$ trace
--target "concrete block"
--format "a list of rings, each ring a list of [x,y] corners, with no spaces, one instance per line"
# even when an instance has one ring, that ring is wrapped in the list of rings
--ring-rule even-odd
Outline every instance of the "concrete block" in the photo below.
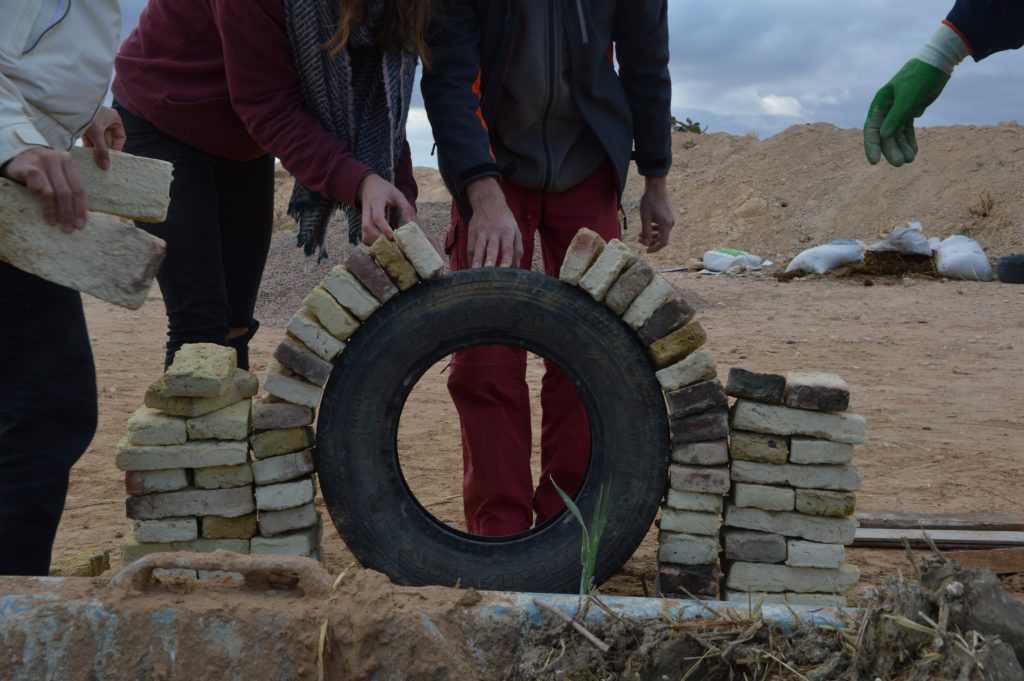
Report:
[[[662,531],[686,534],[717,537],[720,524],[720,517],[718,513],[712,513],[689,511],[683,511],[666,508],[661,511],[660,527]]]
[[[312,408],[297,404],[286,402],[263,400],[258,400],[253,404],[251,416],[253,429],[257,431],[299,427],[312,424],[315,414]]]
[[[796,490],[795,505],[795,510],[801,513],[817,516],[842,517],[853,515],[856,504],[856,497],[853,493],[810,489]]]
[[[701,466],[715,466],[729,464],[729,454],[728,441],[724,439],[714,441],[687,443],[675,446],[672,451],[672,462],[679,464]]]
[[[247,462],[233,466],[222,466],[196,469],[194,473],[194,486],[199,489],[227,489],[245,486],[253,483],[253,472],[251,464]]]
[[[299,340],[312,351],[327,362],[333,362],[344,350],[345,344],[330,334],[306,308],[301,308],[294,315],[287,326],[287,332]]]
[[[741,483],[735,483],[732,492],[732,499],[736,506],[762,509],[772,511],[793,511],[795,506],[795,495],[794,490],[788,487],[780,487]]]
[[[255,434],[250,439],[250,444],[252,448],[253,454],[256,459],[264,459],[307,449],[314,445],[315,437],[312,428],[307,427],[289,429],[273,430]]]
[[[131,445],[124,439],[118,444],[115,462],[119,470],[130,471],[178,469],[189,469],[242,464],[248,460],[248,444],[244,441],[195,441],[180,445],[156,446],[139,446]]]
[[[860,490],[861,480],[857,468],[852,466],[833,466],[788,464],[780,465],[751,462],[734,459],[732,463],[732,476],[735,481],[759,484],[780,485],[790,485],[797,488],[848,491]]]
[[[128,439],[132,444],[141,445],[167,445],[184,444],[187,440],[187,435],[185,419],[166,414],[158,410],[142,406],[131,415],[128,421]]]
[[[727,393],[732,396],[769,404],[782,404],[786,383],[785,377],[776,374],[758,373],[735,367],[730,369],[726,389]]]
[[[730,477],[728,467],[712,468],[670,465],[670,487],[679,491],[709,494],[724,494],[728,492],[730,487]]]
[[[312,478],[297,481],[265,486],[257,487],[255,491],[257,507],[261,513],[265,511],[279,511],[304,505],[312,502],[314,498],[314,490]]]
[[[594,263],[587,271],[580,281],[579,287],[589,293],[597,302],[603,302],[609,290],[623,272],[627,270],[638,258],[637,254],[625,244],[616,238],[608,242]]]
[[[600,255],[605,247],[605,241],[596,232],[582,227],[576,234],[568,248],[560,270],[559,279],[573,286],[578,286],[583,276]]]
[[[110,554],[109,550],[93,548],[67,551],[53,557],[49,570],[49,577],[97,577],[110,569]]]
[[[853,542],[857,525],[855,520],[848,518],[833,518],[810,516],[793,512],[773,512],[750,508],[743,508],[727,503],[725,509],[724,524],[728,527],[765,532],[822,543],[827,543],[848,545]]]
[[[172,363],[164,375],[164,394],[173,397],[216,397],[221,395],[227,390],[233,373],[237,366],[237,354],[234,348],[212,343],[193,343],[183,345],[177,352]]]
[[[828,568],[839,568],[845,560],[845,547],[841,544],[825,544],[792,539],[788,541],[788,556],[786,560],[787,565],[795,567]]]
[[[270,360],[266,371],[264,386],[268,393],[286,402],[314,409],[318,406],[322,395],[322,388],[313,384],[298,376],[275,360]],[[276,415],[275,418],[284,418],[280,410],[267,411]],[[256,421],[254,417],[254,428],[258,428]],[[261,418],[260,423],[265,423]]]
[[[715,378],[717,374],[714,357],[707,349],[701,349],[679,362],[669,367],[657,371],[656,376],[664,391],[669,392],[678,390],[686,386]]]
[[[135,520],[150,520],[194,516],[204,516],[215,515],[227,517],[237,517],[248,514],[255,510],[252,487],[247,486],[232,489],[214,490],[202,490],[190,489],[181,491],[128,498],[126,502],[127,516]]]
[[[697,565],[718,564],[719,545],[717,537],[691,535],[662,532],[659,535],[659,543],[658,560],[662,563],[672,563],[682,565]]]
[[[303,301],[303,306],[313,314],[320,323],[331,335],[340,340],[345,341],[360,327],[360,320],[343,308],[331,294],[321,286],[317,286]]]
[[[721,600],[746,606],[752,606],[760,602],[767,604],[788,604],[792,606],[804,606],[828,608],[847,608],[847,601],[845,597],[826,593],[812,594],[805,594],[788,592],[780,594],[769,594],[745,592],[726,589],[722,591]]]
[[[669,418],[677,418],[702,413],[713,409],[726,408],[728,404],[726,394],[720,382],[713,379],[692,385],[670,392],[665,395],[668,404]]]
[[[279,362],[315,385],[324,386],[332,371],[333,365],[312,351],[300,341],[290,336],[286,336],[284,340],[279,344],[274,353],[274,358]]]
[[[410,264],[396,243],[385,238],[378,238],[369,248],[368,252],[401,291],[406,290],[415,285],[419,280],[414,267]]]
[[[775,464],[785,464],[789,457],[789,445],[787,437],[774,435],[734,430],[730,434],[730,455],[732,459]]]
[[[199,539],[187,542],[145,543],[137,543],[128,536],[121,544],[123,562],[127,565],[146,555],[164,552],[213,552],[219,550],[223,550],[245,555],[250,553],[249,540],[231,539]]]
[[[250,426],[251,399],[246,399],[213,412],[186,420],[189,440],[246,440],[249,434]]]
[[[709,494],[685,492],[669,488],[665,505],[669,508],[682,511],[693,511],[720,514],[724,504],[724,496],[717,494]]]
[[[196,517],[183,517],[155,520],[133,520],[132,532],[137,542],[147,543],[160,542],[191,541],[198,538],[198,523]]]
[[[759,403],[746,400],[738,400],[733,407],[733,427],[736,429],[780,435],[798,435],[824,439],[849,444],[862,444],[866,438],[866,423],[862,416],[847,412],[835,413],[815,412]]]
[[[674,446],[693,442],[716,441],[729,437],[729,415],[727,409],[716,409],[704,413],[672,420],[670,421],[671,439]]]
[[[366,248],[362,246],[351,250],[345,261],[345,266],[374,297],[381,302],[386,302],[399,293],[398,289],[385,272],[373,259],[369,254]]]
[[[695,313],[693,309],[673,291],[674,295],[664,302],[638,330],[638,336],[644,344],[651,345],[656,341],[687,325],[693,320]]]
[[[419,226],[411,222],[394,231],[395,238],[402,252],[413,267],[421,280],[425,281],[435,278],[444,270],[446,263],[444,259],[437,251]]]
[[[796,464],[815,464],[844,465],[852,462],[854,454],[853,445],[812,438],[793,436],[790,442],[790,462]]]
[[[380,302],[362,286],[358,279],[342,266],[336,266],[321,284],[337,301],[344,308],[363,321],[367,320],[380,306]]]
[[[252,540],[251,550],[253,555],[280,555],[309,556],[319,547],[319,527],[313,527],[303,530],[271,537],[257,537]]]
[[[130,154],[113,150],[109,150],[110,164],[106,170],[100,169],[95,162],[92,149],[84,147],[73,147],[70,151],[85,189],[90,210],[140,221],[157,223],[165,221],[170,202],[170,186],[172,181],[173,165],[168,162]]]
[[[166,253],[164,241],[118,219],[88,212],[86,228],[67,233],[44,222],[38,200],[23,187],[7,180],[0,180],[0,260],[51,282],[77,290],[129,309],[138,309],[147,299],[151,283]]]
[[[131,496],[142,496],[153,493],[176,491],[188,487],[188,477],[184,468],[147,471],[129,471],[125,473],[125,483],[126,493]]]
[[[727,530],[723,533],[725,558],[729,560],[770,564],[783,563],[787,557],[787,543],[785,537],[776,534],[737,530]]]
[[[266,485],[284,482],[308,475],[314,471],[313,453],[311,449],[273,457],[257,461],[253,465],[253,474],[258,485]]]
[[[172,415],[190,418],[213,412],[251,397],[258,391],[259,386],[258,379],[247,371],[235,368],[228,389],[221,395],[214,397],[185,397],[171,396],[166,393],[165,378],[161,377],[150,386],[145,395],[144,402],[146,406]]]
[[[209,516],[201,518],[202,536],[207,539],[249,539],[255,536],[257,532],[257,513],[251,513],[244,516],[233,518],[217,516]]]
[[[618,279],[609,290],[604,301],[605,305],[616,314],[621,316],[625,313],[629,306],[636,298],[653,280],[655,273],[649,264],[642,258],[638,258]]]
[[[649,348],[650,355],[658,368],[663,368],[679,361],[690,355],[705,344],[707,337],[706,333],[698,320],[694,320],[685,326],[654,342]]]
[[[673,286],[663,278],[656,275],[649,285],[642,291],[630,305],[623,316],[623,321],[635,330],[640,330],[666,302],[676,298],[676,292]]]
[[[848,385],[838,376],[834,374],[817,372],[789,372],[786,377],[786,386],[784,399],[785,405],[794,408],[829,412],[844,411],[849,407],[850,393]]]
[[[292,531],[316,526],[319,521],[319,516],[314,504],[310,503],[305,505],[280,511],[259,512],[259,528],[261,536],[270,537]]]
[[[664,563],[658,565],[657,593],[666,598],[699,598],[713,600],[718,600],[720,593],[720,583],[723,575],[718,564],[706,565],[676,565]]]
[[[827,569],[792,567],[785,565],[771,565],[759,563],[736,562],[727,567],[726,584],[729,589],[741,591],[778,593],[783,592],[840,593],[850,590],[857,585],[860,575],[858,567],[847,564],[837,569]]]

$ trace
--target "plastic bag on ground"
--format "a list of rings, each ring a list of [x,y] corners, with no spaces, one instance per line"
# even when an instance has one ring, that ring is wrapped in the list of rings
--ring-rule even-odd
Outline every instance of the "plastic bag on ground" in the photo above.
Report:
[[[950,278],[980,281],[989,281],[993,279],[993,274],[990,262],[979,243],[965,236],[957,235],[948,238],[941,242],[936,249],[935,258],[936,269],[940,275]]]
[[[705,253],[703,257],[703,265],[706,270],[713,273],[720,273],[728,271],[732,267],[739,265],[754,270],[760,269],[763,264],[762,258],[744,251],[730,248],[718,248]]]
[[[893,251],[905,254],[931,256],[935,247],[938,243],[937,239],[930,239],[923,234],[921,224],[917,222],[912,222],[905,226],[897,227],[884,234],[880,240],[867,248],[872,251]]]
[[[801,271],[810,273],[823,274],[833,270],[844,264],[863,261],[866,245],[862,242],[854,240],[836,240],[826,244],[808,249],[802,252],[793,259],[786,268],[785,272]]]

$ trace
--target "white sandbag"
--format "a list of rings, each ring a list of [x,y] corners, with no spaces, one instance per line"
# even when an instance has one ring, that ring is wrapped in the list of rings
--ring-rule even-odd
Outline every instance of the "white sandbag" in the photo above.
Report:
[[[705,253],[703,257],[703,264],[705,269],[711,272],[718,273],[725,272],[735,266],[741,266],[753,270],[758,270],[763,266],[762,258],[744,251],[728,248],[718,248]]]
[[[921,224],[917,222],[912,222],[905,226],[897,227],[884,234],[881,240],[870,246],[867,250],[876,251],[896,252],[906,254],[931,256],[937,240],[928,238],[923,234]]]
[[[836,240],[827,244],[811,248],[802,252],[792,260],[786,268],[786,272],[800,271],[819,274],[824,274],[844,264],[863,261],[866,246],[863,242],[852,240]]]
[[[950,278],[980,281],[989,281],[993,278],[993,274],[990,262],[979,243],[965,236],[959,235],[954,235],[941,242],[936,250],[935,259],[936,269],[940,275]]]

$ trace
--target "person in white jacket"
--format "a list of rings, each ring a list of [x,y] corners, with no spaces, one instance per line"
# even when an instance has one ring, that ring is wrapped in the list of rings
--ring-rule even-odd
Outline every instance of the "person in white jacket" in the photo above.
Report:
[[[0,575],[47,575],[52,547],[66,497],[70,469],[86,449],[95,432],[97,413],[95,370],[79,294],[0,262],[0,547]],[[124,129],[116,113],[102,105],[120,35],[121,15],[118,0],[4,0],[0,22],[0,177],[22,184],[40,199],[42,214],[53,229],[73,230],[85,227],[87,198],[68,151],[78,137],[95,149],[95,160],[102,169],[109,165],[108,148],[119,149],[124,145]]]

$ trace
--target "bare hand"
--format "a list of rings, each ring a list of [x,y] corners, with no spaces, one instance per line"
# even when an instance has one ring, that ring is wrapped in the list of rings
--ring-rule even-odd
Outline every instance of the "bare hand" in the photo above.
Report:
[[[126,141],[126,133],[121,119],[117,111],[108,107],[101,106],[89,127],[82,136],[84,146],[94,148],[94,159],[98,167],[104,170],[108,170],[110,165],[109,150],[122,151]]]
[[[357,191],[357,196],[362,206],[362,228],[363,242],[371,246],[381,235],[390,240],[395,238],[392,228],[388,221],[388,216],[392,209],[397,209],[400,215],[402,224],[409,222],[415,214],[415,210],[402,193],[391,183],[372,172],[364,178]]]
[[[472,183],[466,191],[473,209],[473,214],[468,226],[468,241],[467,248],[471,261],[471,267],[519,267],[523,253],[523,244],[519,227],[509,208],[499,185],[493,178],[486,178]]]
[[[18,154],[7,164],[5,172],[8,178],[23,185],[42,202],[43,219],[49,224],[60,226],[63,231],[68,232],[85,227],[87,206],[84,187],[77,168],[70,154],[45,147],[37,147]]]
[[[647,247],[647,253],[654,253],[665,247],[669,242],[670,235],[675,223],[675,216],[668,193],[666,179],[662,178],[647,178],[645,190],[640,203],[640,213],[642,229],[638,242]]]

